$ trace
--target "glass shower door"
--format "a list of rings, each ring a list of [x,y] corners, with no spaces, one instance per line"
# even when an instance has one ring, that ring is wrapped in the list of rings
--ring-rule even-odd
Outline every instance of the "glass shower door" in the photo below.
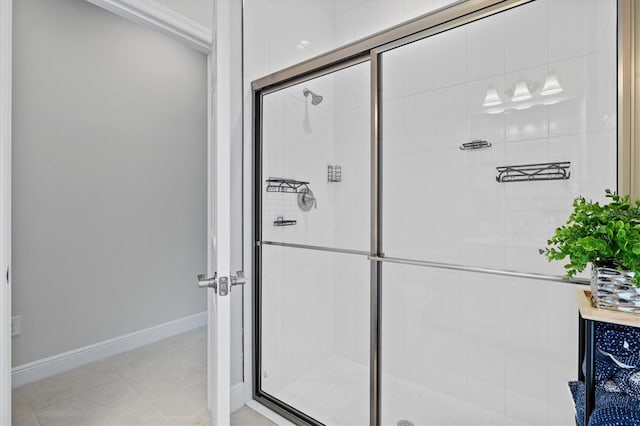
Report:
[[[572,401],[568,395],[567,381],[576,379],[577,338],[575,285],[517,277],[512,272],[563,275],[562,266],[550,264],[537,252],[570,212],[572,199],[579,195],[601,200],[605,188],[616,188],[616,1],[537,1],[389,50],[382,54],[383,237],[385,258],[382,262],[382,424],[395,425],[405,419],[417,425],[568,425],[573,423]],[[565,171],[547,181],[546,168]],[[525,168],[537,176],[521,175]]]
[[[258,291],[259,340],[258,397],[264,402],[290,408],[301,416],[326,424],[349,425],[367,424],[369,412],[369,304],[370,264],[368,260],[370,199],[370,126],[369,63],[360,63],[313,79],[265,92],[261,98],[261,172],[256,186],[260,192],[259,274],[260,278]]]

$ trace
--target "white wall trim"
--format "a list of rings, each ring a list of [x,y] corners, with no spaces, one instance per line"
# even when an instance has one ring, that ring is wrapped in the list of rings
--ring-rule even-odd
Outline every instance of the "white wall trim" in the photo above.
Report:
[[[13,388],[57,374],[80,366],[95,361],[114,355],[185,332],[207,325],[207,312],[203,312],[114,338],[22,365],[12,368],[12,384]]]
[[[0,424],[11,424],[11,389],[10,385],[11,365],[11,339],[10,332],[11,310],[11,283],[5,276],[11,263],[11,146],[12,132],[11,128],[12,120],[11,116],[12,110],[12,0],[2,0],[0,4]]]
[[[153,0],[85,0],[93,4],[134,22],[143,24],[159,30],[176,38],[186,43],[188,46],[206,54],[211,53],[212,43],[212,31],[204,26],[176,12]]]

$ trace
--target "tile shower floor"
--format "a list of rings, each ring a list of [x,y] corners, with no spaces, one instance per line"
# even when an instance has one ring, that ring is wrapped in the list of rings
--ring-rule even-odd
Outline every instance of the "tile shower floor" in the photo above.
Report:
[[[22,386],[13,390],[12,407],[12,425],[80,425],[84,426],[99,425],[209,425],[209,419],[206,404],[206,330],[205,327],[179,335],[48,378]],[[233,413],[231,424],[241,426],[272,426],[272,422],[245,406]]]
[[[345,358],[333,356],[318,365],[279,392],[274,392],[275,396],[295,407],[327,424],[349,426],[366,424],[368,417],[368,368]],[[503,426],[526,425],[526,423],[509,417],[503,414],[487,410],[471,403],[432,389],[417,385],[386,374],[383,378],[382,401],[382,424],[386,426],[395,426],[402,420],[410,420],[414,425],[429,426]]]

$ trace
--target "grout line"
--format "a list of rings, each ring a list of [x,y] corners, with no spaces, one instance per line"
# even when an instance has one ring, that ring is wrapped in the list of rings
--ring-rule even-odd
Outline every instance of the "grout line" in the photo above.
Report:
[[[36,419],[39,425],[41,425],[41,423],[40,419],[36,413],[36,411],[31,403],[28,399],[27,397],[27,402],[31,411]]]
[[[39,419],[32,405],[30,400],[26,397],[25,398],[27,403],[29,407],[30,411],[20,416],[13,417],[13,410],[12,413],[12,424],[15,419],[22,417],[29,414],[33,414],[37,421],[39,425],[41,424]],[[13,391],[12,394],[11,398],[13,399]]]
[[[131,382],[124,377],[118,363],[116,366],[116,373],[122,380],[125,383],[129,386],[147,403],[171,424],[181,424],[180,422],[176,423],[173,417],[163,411],[162,408],[157,405],[146,392],[144,392]],[[172,344],[168,347],[163,349],[163,352],[168,353],[180,351],[181,347],[180,345]],[[180,334],[183,336],[194,334],[199,330],[195,329]],[[206,410],[206,407],[203,407],[203,410],[192,413],[194,418],[199,418],[200,412]],[[198,386],[198,381],[185,386],[187,387]],[[125,353],[134,352],[141,348],[137,348]],[[172,338],[180,335],[168,337]],[[146,345],[141,347],[142,348],[150,345]],[[159,341],[151,344],[157,343],[163,341]],[[190,422],[194,419],[188,421]]]
[[[118,372],[116,374],[120,377],[123,382],[128,386],[146,403],[158,413],[162,417],[170,424],[174,424],[171,418],[163,412],[149,399],[140,391],[136,387],[130,383]]]
[[[42,423],[40,419],[35,411],[34,409],[33,411],[33,407],[31,407],[32,409],[33,414],[36,419],[37,422],[39,426],[42,426]]]
[[[174,422],[148,397],[144,394],[138,388],[123,377],[119,370],[117,374],[125,384],[129,386],[143,401],[147,403],[171,424]]]

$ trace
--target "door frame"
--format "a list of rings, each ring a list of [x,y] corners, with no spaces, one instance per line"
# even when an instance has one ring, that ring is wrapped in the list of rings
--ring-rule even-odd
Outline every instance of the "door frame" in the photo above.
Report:
[[[11,334],[10,330],[11,316],[11,284],[9,267],[11,263],[11,160],[12,86],[12,0],[0,1],[0,284],[1,288],[0,293],[0,424],[11,424]]]

